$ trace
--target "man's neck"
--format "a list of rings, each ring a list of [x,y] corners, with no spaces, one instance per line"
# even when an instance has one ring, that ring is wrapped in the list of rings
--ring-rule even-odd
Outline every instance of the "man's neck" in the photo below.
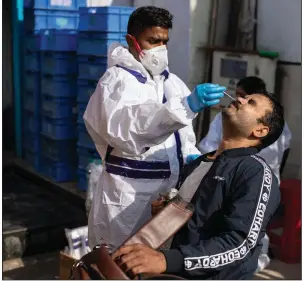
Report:
[[[214,155],[208,157],[211,159],[216,159],[222,152],[226,150],[239,148],[246,147],[254,146],[257,144],[252,142],[254,141],[244,139],[230,138],[223,138],[217,150]]]

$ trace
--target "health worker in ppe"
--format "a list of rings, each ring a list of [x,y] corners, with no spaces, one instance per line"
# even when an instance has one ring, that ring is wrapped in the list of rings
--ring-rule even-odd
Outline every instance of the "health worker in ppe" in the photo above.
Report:
[[[158,198],[159,193],[164,193],[175,187],[178,182],[180,172],[187,161],[200,153],[195,146],[195,136],[192,125],[192,121],[198,112],[202,111],[205,107],[218,104],[226,88],[213,84],[200,84],[191,92],[183,82],[175,75],[170,72],[168,66],[167,45],[173,17],[167,10],[151,6],[137,8],[131,15],[128,24],[128,33],[126,37],[128,48],[121,46],[111,47],[108,56],[109,68],[99,81],[95,91],[91,97],[84,114],[85,125],[102,159],[104,168],[93,196],[93,200],[89,218],[89,244],[91,248],[103,241],[109,244],[110,249],[114,249],[120,245],[145,222],[151,217],[150,208],[152,201]]]
[[[290,146],[291,137],[291,133],[288,126],[286,122],[282,133],[276,142],[265,148],[260,151],[258,155],[263,158],[273,171],[280,182],[280,172],[281,164],[283,159],[284,153]],[[209,129],[208,134],[201,141],[198,146],[198,147],[202,153],[206,153],[217,149],[221,141],[222,137],[222,122],[221,111],[215,117],[211,123]],[[242,79],[237,83],[236,96],[239,97],[256,93],[261,93],[266,91],[266,86],[264,81],[258,77],[250,76]]]

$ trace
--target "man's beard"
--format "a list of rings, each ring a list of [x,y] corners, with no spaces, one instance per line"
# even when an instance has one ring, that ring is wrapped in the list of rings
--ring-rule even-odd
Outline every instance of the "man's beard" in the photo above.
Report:
[[[237,116],[232,116],[227,110],[223,110],[222,113],[222,118],[223,132],[225,132],[234,138],[234,137],[238,137],[242,136],[245,137],[245,133],[246,129],[241,122],[239,122],[235,117]]]

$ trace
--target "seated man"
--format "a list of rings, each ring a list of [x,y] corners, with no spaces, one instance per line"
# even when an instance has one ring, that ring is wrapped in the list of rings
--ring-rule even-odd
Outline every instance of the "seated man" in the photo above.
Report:
[[[113,255],[113,259],[121,258],[124,270],[135,274],[144,273],[170,273],[189,279],[251,279],[257,267],[257,262],[262,246],[259,242],[265,234],[268,221],[275,211],[280,201],[280,193],[277,178],[263,159],[256,155],[260,150],[276,141],[281,134],[284,126],[283,109],[272,97],[265,94],[254,94],[242,97],[223,110],[223,137],[217,151],[201,156],[189,165],[185,172],[185,179],[198,167],[201,161],[214,162],[210,169],[203,178],[191,202],[195,207],[194,214],[188,222],[174,237],[170,250],[157,251],[143,245],[135,244],[121,247]]]
[[[261,150],[258,154],[258,156],[262,157],[270,167],[280,182],[280,172],[281,164],[283,160],[285,151],[290,148],[291,134],[288,126],[286,122],[282,133],[278,140],[271,145]],[[222,121],[221,112],[219,112],[214,118],[210,125],[209,131],[205,137],[201,141],[198,146],[199,150],[203,153],[206,153],[217,149],[221,141],[222,137]],[[260,78],[255,76],[250,76],[242,79],[237,83],[236,95],[237,97],[241,96],[241,97],[255,93],[260,93],[266,90],[266,85],[264,81]]]

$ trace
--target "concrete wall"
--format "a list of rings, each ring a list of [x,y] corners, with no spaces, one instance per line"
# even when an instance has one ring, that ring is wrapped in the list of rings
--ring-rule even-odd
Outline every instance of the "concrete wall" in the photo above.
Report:
[[[291,151],[283,174],[284,178],[293,177],[301,178],[301,167],[302,161],[301,157],[302,141],[302,118],[301,105],[302,91],[301,68],[301,0],[285,1],[287,0],[258,0],[258,31],[257,42],[258,48],[267,49],[280,52],[280,61],[279,66],[284,75],[281,81],[282,85],[282,89],[280,94],[282,103],[285,110],[285,117],[292,134]]]
[[[257,42],[258,48],[268,49],[279,52],[281,60],[291,62],[301,62],[301,0],[293,0],[289,1],[285,0],[258,0],[258,17]]]
[[[286,178],[301,178],[302,156],[302,101],[301,103],[302,95],[302,79],[301,74],[302,72],[301,65],[280,65],[280,67],[284,73],[283,83],[283,87],[281,93],[281,97],[282,103],[284,107],[285,113],[285,118],[291,131],[292,135],[291,147],[290,154],[287,161],[283,176]]]
[[[190,34],[191,44],[190,48],[191,52],[190,71],[189,78],[187,82],[190,89],[194,88],[197,84],[209,81],[203,81],[203,77],[205,69],[205,56],[202,47],[207,45],[208,41],[209,31],[209,23],[211,15],[211,8],[212,0],[190,0],[191,14],[191,30]],[[219,1],[219,6],[217,18],[216,29],[215,45],[225,45],[225,41],[227,32],[228,12],[230,1]]]

